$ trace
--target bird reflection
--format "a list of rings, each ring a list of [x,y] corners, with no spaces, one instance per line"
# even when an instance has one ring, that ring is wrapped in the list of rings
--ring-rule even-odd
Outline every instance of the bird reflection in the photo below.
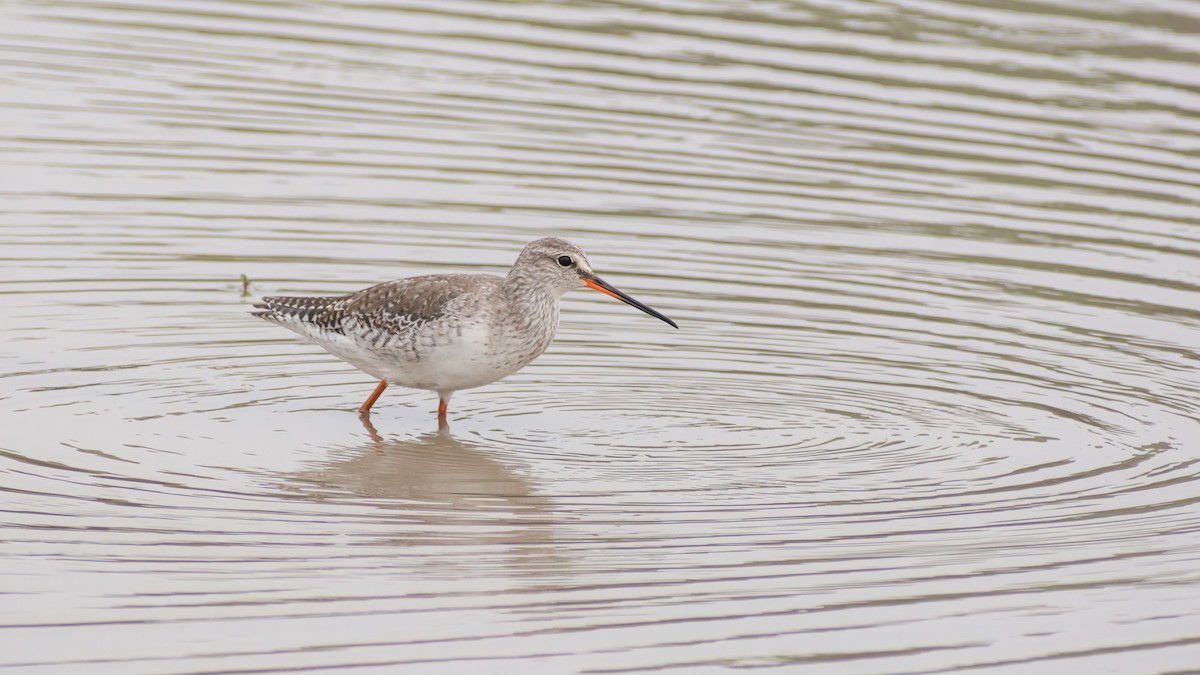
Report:
[[[332,451],[332,458],[315,467],[288,475],[288,490],[310,501],[366,504],[396,512],[395,529],[378,542],[387,545],[423,546],[458,544],[483,544],[501,547],[493,551],[508,563],[531,573],[560,566],[559,553],[553,551],[548,499],[534,494],[534,486],[512,468],[494,458],[494,451],[453,437],[445,423],[435,432],[408,439],[384,439],[367,418],[361,419],[370,439],[365,445]],[[454,556],[443,550],[428,560],[431,566],[453,565]],[[477,549],[471,559],[475,562],[489,562]]]

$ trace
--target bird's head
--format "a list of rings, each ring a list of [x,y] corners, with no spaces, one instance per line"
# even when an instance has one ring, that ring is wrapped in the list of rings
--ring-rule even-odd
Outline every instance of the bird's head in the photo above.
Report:
[[[675,322],[609,284],[595,274],[583,250],[567,240],[554,237],[547,237],[532,242],[523,249],[509,274],[511,279],[515,274],[523,282],[547,288],[558,297],[573,289],[584,287],[599,291],[632,306],[677,328]]]

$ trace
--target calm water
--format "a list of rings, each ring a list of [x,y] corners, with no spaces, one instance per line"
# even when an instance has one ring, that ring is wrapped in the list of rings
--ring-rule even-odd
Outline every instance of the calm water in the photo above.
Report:
[[[9,0],[0,7],[0,665],[14,673],[522,672],[601,673],[759,669],[809,673],[1064,672],[1164,673],[1200,671],[1200,70],[1200,4],[1175,0],[1075,3],[643,1],[562,3],[153,0]],[[594,292],[568,295],[558,341],[537,363],[507,381],[456,396],[450,433],[437,433],[432,395],[390,389],[366,429],[352,412],[374,386],[368,377],[246,313],[241,274],[253,293],[342,293],[385,279],[441,271],[504,271],[526,241],[553,233],[579,242],[603,276],[679,321],[680,332]]]

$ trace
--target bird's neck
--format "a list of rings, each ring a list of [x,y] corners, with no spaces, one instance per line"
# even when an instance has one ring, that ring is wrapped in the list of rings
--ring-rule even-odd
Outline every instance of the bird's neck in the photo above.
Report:
[[[530,343],[531,353],[530,359],[543,351],[552,339],[557,329],[559,313],[559,294],[542,283],[511,274],[504,280],[503,289],[512,310],[507,315],[509,328],[526,337]]]
[[[510,272],[505,278],[503,284],[505,292],[511,301],[523,304],[539,304],[546,303],[556,305],[560,296],[555,290],[542,283],[525,275]]]

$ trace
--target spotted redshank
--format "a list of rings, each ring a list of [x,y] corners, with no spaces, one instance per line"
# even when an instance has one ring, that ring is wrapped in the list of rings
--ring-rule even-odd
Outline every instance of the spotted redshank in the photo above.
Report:
[[[450,398],[457,391],[486,385],[519,371],[547,349],[557,330],[560,297],[571,289],[585,287],[600,291],[678,328],[672,320],[597,277],[581,248],[561,238],[543,238],[526,245],[506,277],[482,274],[444,274],[414,277],[381,283],[347,295],[327,297],[265,296],[254,315],[284,326],[380,381],[358,412],[365,417],[389,383],[438,393],[438,420],[444,424]]]

